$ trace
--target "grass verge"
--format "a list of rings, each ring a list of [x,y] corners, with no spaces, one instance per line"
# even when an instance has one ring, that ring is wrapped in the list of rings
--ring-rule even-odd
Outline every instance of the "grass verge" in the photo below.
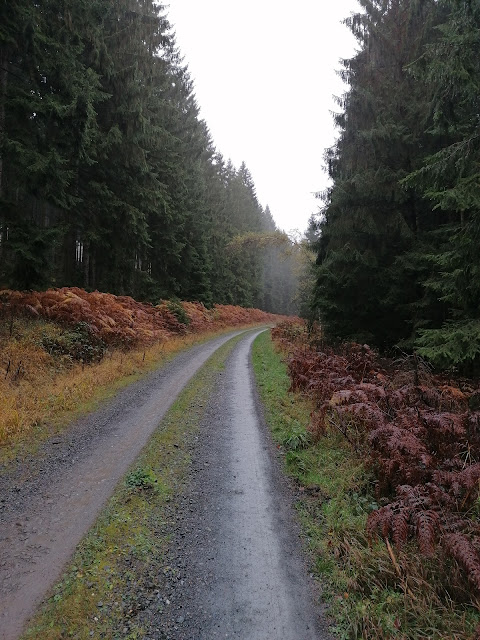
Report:
[[[78,547],[60,582],[56,585],[51,596],[32,621],[22,638],[26,639],[59,640],[65,638],[84,640],[94,638],[136,640],[145,636],[145,610],[152,607],[160,613],[169,605],[165,582],[176,580],[174,569],[165,565],[165,555],[169,542],[169,522],[174,516],[174,499],[184,486],[190,462],[189,450],[197,435],[217,375],[224,367],[225,360],[241,336],[231,339],[213,355],[180,395],[143,451],[120,484],[94,526]]]
[[[434,559],[419,558],[414,547],[406,547],[400,551],[388,547],[382,542],[369,545],[365,532],[366,519],[371,510],[377,507],[373,494],[372,478],[361,460],[337,431],[329,430],[319,442],[313,442],[306,428],[312,407],[304,397],[288,392],[290,382],[281,355],[275,351],[269,333],[265,332],[255,340],[253,348],[254,369],[267,420],[274,438],[284,455],[285,469],[298,486],[297,507],[315,574],[322,581],[324,598],[329,605],[333,634],[343,640],[365,639],[392,640],[471,640],[480,619],[478,609],[455,601],[444,587],[447,582]]]

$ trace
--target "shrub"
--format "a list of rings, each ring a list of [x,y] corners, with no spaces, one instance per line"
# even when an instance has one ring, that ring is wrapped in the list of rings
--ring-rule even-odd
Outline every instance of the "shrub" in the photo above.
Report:
[[[106,345],[100,338],[94,335],[87,323],[83,322],[78,322],[72,330],[67,330],[62,334],[56,337],[46,335],[42,336],[41,345],[50,355],[57,356],[65,355],[74,361],[81,361],[85,363],[98,362],[102,359],[106,351]]]
[[[125,483],[128,488],[138,490],[151,490],[155,488],[158,481],[156,475],[150,467],[139,467],[126,475]]]

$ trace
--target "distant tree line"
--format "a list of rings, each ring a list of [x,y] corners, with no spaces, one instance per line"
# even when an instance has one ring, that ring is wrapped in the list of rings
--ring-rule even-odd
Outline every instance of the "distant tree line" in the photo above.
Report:
[[[278,233],[269,210],[259,204],[251,175],[244,163],[238,170],[216,151],[195,100],[192,81],[179,53],[162,5],[146,0],[11,0],[0,3],[0,286],[24,289],[69,285],[131,295],[144,300],[177,297],[188,300],[258,306],[273,312],[291,312],[296,283],[291,255],[275,246],[264,247],[261,242],[239,251],[233,240],[239,236]]]
[[[478,373],[480,361],[480,3],[476,0],[359,0],[362,10],[346,21],[360,47],[352,59],[345,60],[341,73],[350,89],[339,99],[341,110],[335,117],[340,134],[335,146],[327,151],[326,158],[332,185],[323,196],[325,205],[313,228],[317,235],[317,279],[314,292],[314,308],[320,315],[327,336],[331,339],[355,339],[390,351],[395,345],[409,352],[414,350],[440,367],[455,366],[468,373]]]

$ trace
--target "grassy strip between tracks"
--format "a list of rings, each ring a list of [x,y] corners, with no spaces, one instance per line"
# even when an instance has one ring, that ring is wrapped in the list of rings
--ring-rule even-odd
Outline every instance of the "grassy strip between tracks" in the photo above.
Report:
[[[473,638],[479,616],[476,610],[456,604],[441,590],[442,580],[433,560],[419,558],[415,548],[390,549],[382,542],[369,545],[365,531],[367,514],[377,506],[373,494],[372,479],[362,463],[339,433],[331,430],[319,442],[312,442],[306,429],[312,408],[304,397],[288,392],[289,380],[286,367],[266,331],[255,340],[253,350],[254,369],[267,420],[276,442],[284,456],[286,470],[296,483],[298,499],[296,504],[311,559],[313,570],[323,585],[323,597],[329,605],[329,613],[332,619],[332,634],[344,640],[364,639],[391,640],[465,640]]]
[[[145,448],[115,492],[94,526],[78,547],[60,582],[55,587],[51,596],[32,621],[22,638],[27,639],[57,640],[65,638],[80,640],[95,638],[134,640],[144,638],[146,633],[146,610],[160,613],[169,603],[165,585],[176,579],[175,571],[164,563],[169,541],[170,522],[174,516],[174,497],[178,495],[185,483],[190,461],[189,449],[198,437],[199,427],[218,373],[223,369],[226,358],[240,338],[239,336],[230,340],[213,355],[180,395]]]

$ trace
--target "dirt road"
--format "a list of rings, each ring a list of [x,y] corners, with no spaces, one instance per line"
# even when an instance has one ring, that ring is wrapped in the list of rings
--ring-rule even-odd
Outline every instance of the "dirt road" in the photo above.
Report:
[[[63,567],[79,541],[92,525],[99,511],[111,494],[117,482],[125,473],[186,383],[205,362],[212,353],[234,335],[242,332],[238,331],[197,346],[177,356],[173,362],[124,390],[108,405],[74,425],[66,434],[47,443],[37,457],[21,461],[10,473],[0,475],[0,640],[12,640],[16,638],[39,602],[59,576]]]
[[[320,630],[290,508],[290,501],[262,422],[248,358],[253,335],[249,331],[235,348],[211,400],[195,460],[187,504],[196,506],[185,510],[173,535],[179,539],[172,546],[172,562],[185,567],[188,577],[178,589],[177,606],[159,620],[152,618],[151,625],[163,638],[211,640],[217,637],[250,640],[314,640],[328,637]],[[124,390],[106,407],[79,422],[67,434],[47,444],[42,455],[18,465],[14,471],[0,477],[0,639],[15,640],[31,614],[57,578],[79,540],[92,525],[98,513],[181,389],[212,353],[233,334],[186,351],[166,367]]]
[[[179,517],[168,565],[176,568],[182,577],[171,594],[173,606],[160,616],[151,615],[151,636],[170,640],[212,640],[223,638],[242,640],[325,640],[330,637],[314,603],[313,590],[302,556],[298,530],[293,518],[291,489],[285,479],[263,417],[256,391],[249,357],[255,335],[242,338],[230,356],[210,400],[197,449],[194,454],[191,486],[179,506]],[[161,632],[157,637],[153,632],[153,628]]]

